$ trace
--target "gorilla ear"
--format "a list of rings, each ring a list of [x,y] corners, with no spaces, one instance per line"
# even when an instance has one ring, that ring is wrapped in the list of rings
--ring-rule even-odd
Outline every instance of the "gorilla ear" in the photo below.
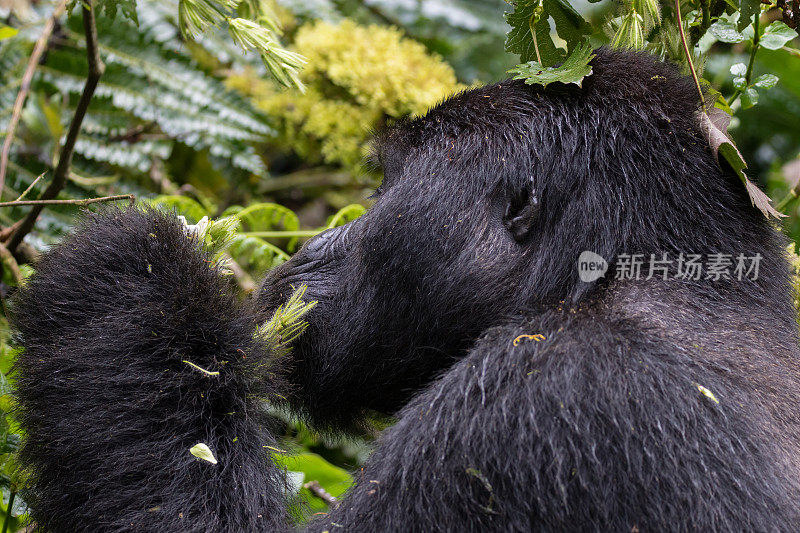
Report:
[[[539,200],[533,187],[527,187],[508,200],[503,218],[503,224],[517,242],[522,242],[528,238],[538,217],[540,209]]]

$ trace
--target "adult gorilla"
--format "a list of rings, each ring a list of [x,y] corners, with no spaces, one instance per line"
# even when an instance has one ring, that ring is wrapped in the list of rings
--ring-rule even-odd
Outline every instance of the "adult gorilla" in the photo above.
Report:
[[[79,231],[45,257],[17,303],[16,322],[26,349],[17,363],[20,418],[28,434],[21,457],[32,474],[32,517],[41,528],[56,531],[271,531],[288,527],[280,473],[261,447],[269,438],[258,419],[258,398],[278,393],[318,428],[328,431],[356,426],[370,410],[396,413],[400,422],[384,432],[352,491],[336,509],[309,527],[314,531],[753,530],[797,531],[800,526],[800,440],[798,341],[783,240],[751,203],[737,176],[718,166],[698,125],[699,102],[691,81],[646,56],[600,50],[582,87],[555,85],[542,89],[508,81],[465,92],[383,135],[378,152],[386,175],[375,205],[363,218],[311,240],[291,261],[273,271],[253,307],[238,305],[219,275],[171,216],[136,209],[91,216]],[[269,367],[252,330],[302,281],[319,304],[309,315],[310,326],[285,368]],[[683,260],[664,271],[614,279],[615,259],[623,254],[663,257],[674,259],[700,253],[706,259],[761,257],[758,274],[688,277]],[[593,282],[582,282],[576,267],[582,251],[592,251],[612,261],[610,274]],[[198,441],[210,445],[220,464],[195,461],[187,449]],[[181,362],[187,359],[220,375],[212,378]]]

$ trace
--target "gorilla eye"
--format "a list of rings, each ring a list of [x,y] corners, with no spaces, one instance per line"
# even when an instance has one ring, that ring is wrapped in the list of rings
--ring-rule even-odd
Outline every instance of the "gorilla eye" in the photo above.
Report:
[[[503,218],[503,224],[517,242],[521,242],[525,240],[529,237],[540,212],[540,206],[538,197],[535,190],[532,188],[527,188],[510,198],[506,206]]]

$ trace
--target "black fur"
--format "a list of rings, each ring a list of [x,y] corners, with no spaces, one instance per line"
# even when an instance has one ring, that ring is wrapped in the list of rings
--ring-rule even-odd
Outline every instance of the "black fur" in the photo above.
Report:
[[[381,136],[378,151],[386,173],[376,205],[359,220],[311,239],[291,261],[271,272],[256,303],[263,320],[302,281],[319,304],[309,315],[310,326],[282,373],[289,404],[322,431],[341,431],[360,424],[371,411],[397,414],[399,422],[384,433],[355,486],[339,507],[309,527],[312,531],[749,530],[797,531],[800,526],[800,353],[783,239],[752,205],[738,177],[717,164],[698,126],[699,102],[691,81],[645,55],[599,50],[582,88],[555,84],[543,89],[509,81],[465,92]],[[227,479],[185,491],[151,485],[151,476],[183,482],[210,471],[180,455],[203,431],[216,431],[220,420],[200,410],[144,412],[142,405],[173,405],[167,398],[199,394],[211,385],[204,380],[173,382],[151,370],[168,366],[178,352],[141,336],[132,313],[170,333],[243,341],[254,320],[227,298],[206,302],[222,283],[206,270],[191,269],[178,279],[184,261],[192,261],[181,238],[172,238],[169,285],[141,275],[132,283],[127,264],[141,265],[149,218],[168,224],[162,216],[123,213],[136,224],[92,224],[49,256],[22,300],[18,315],[26,349],[20,361],[20,393],[29,435],[25,460],[38,473],[34,503],[40,522],[56,530],[78,523],[104,530],[108,520],[148,520],[141,498],[172,509],[203,500],[214,510],[199,511],[194,522],[214,531],[216,519],[229,528],[258,508],[276,529],[282,516],[277,475],[230,449],[220,455],[241,468],[241,492]],[[762,255],[758,280],[613,280],[614,258],[621,254],[680,254]],[[141,392],[109,388],[121,374],[108,372],[108,361],[132,352],[150,363],[147,373],[131,367],[130,379],[148,384]],[[611,259],[610,274],[594,283],[580,282],[576,261],[584,249]],[[235,404],[253,382],[252,367],[226,366],[225,403]],[[191,313],[169,313],[159,319],[152,311],[174,292],[195,304]],[[108,432],[130,411],[141,424],[138,435]],[[125,463],[129,448],[142,455],[145,446],[155,450],[151,464]],[[173,448],[162,439],[174,424],[191,437]],[[54,448],[91,431],[92,447]],[[69,394],[73,381],[100,391],[93,396]],[[86,412],[77,427],[55,412]],[[269,393],[278,381],[257,373],[258,383]],[[174,516],[160,530],[183,531]],[[121,254],[118,261],[104,261],[101,249]],[[256,424],[238,430],[251,433],[256,450]],[[132,487],[119,475],[129,475],[140,484]],[[254,497],[260,485],[270,496]],[[256,529],[245,520],[240,530]]]
[[[274,531],[285,524],[283,474],[271,465],[265,446],[273,443],[259,420],[258,398],[270,398],[274,385],[259,363],[269,360],[253,337],[256,320],[238,304],[207,255],[190,239],[174,216],[134,208],[89,217],[75,234],[44,257],[17,304],[15,321],[24,349],[16,364],[19,418],[27,434],[20,459],[31,470],[33,487],[26,495],[33,520],[41,530],[63,532],[134,531]],[[208,444],[219,461],[217,465],[196,459],[188,450],[199,441]],[[182,361],[221,373],[211,378]]]

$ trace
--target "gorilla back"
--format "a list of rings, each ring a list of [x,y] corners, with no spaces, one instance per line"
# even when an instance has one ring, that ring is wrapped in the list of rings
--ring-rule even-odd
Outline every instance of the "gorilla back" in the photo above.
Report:
[[[335,510],[308,526],[312,531],[343,531],[717,530],[796,531],[800,525],[800,375],[797,327],[783,239],[754,207],[736,175],[718,165],[698,124],[699,102],[691,81],[645,55],[599,50],[583,87],[552,84],[544,90],[511,80],[458,94],[421,117],[393,127],[380,137],[376,154],[385,172],[375,205],[361,219],[313,238],[288,262],[272,271],[251,307],[236,306],[213,271],[194,268],[199,252],[175,236],[181,229],[166,216],[136,209],[97,216],[48,256],[19,299],[17,323],[25,349],[18,362],[18,391],[27,437],[21,456],[34,475],[30,494],[35,522],[48,530],[122,531],[158,523],[167,531],[275,530],[289,527],[281,497],[282,474],[260,457],[264,429],[253,416],[252,392],[280,397],[321,431],[338,432],[359,425],[372,410],[396,415],[399,423],[384,432],[352,490]],[[308,314],[309,328],[281,368],[248,363],[270,358],[246,330],[281,304],[299,282],[319,304]],[[609,262],[606,276],[583,282],[578,269],[579,256],[588,250]],[[199,439],[211,446],[220,464],[192,463],[181,453]],[[176,360],[189,354],[222,379],[202,379]],[[153,320],[156,337],[134,324],[133,315]],[[59,418],[71,411],[82,413],[80,427]],[[715,265],[700,273],[687,267],[699,259]],[[163,301],[175,283],[182,287],[181,299]],[[743,257],[755,258],[757,269],[739,270]]]

